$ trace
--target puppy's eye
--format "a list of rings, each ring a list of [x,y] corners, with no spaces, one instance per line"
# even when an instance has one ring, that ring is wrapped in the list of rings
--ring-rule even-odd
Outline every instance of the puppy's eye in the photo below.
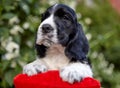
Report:
[[[63,18],[64,19],[68,20],[69,18],[69,16],[68,15],[64,15]]]

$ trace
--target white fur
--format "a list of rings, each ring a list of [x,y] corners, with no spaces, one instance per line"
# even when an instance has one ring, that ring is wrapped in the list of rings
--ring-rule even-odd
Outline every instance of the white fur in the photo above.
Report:
[[[42,44],[43,43],[48,46],[49,46],[51,45],[47,42],[49,41],[42,41],[45,39],[49,39],[49,36],[53,35],[51,36],[53,36],[50,40],[54,43],[58,43],[57,34],[57,30],[53,19],[55,18],[53,18],[54,16],[52,13],[51,16],[44,20],[40,25],[37,32],[37,36],[36,43],[38,44]],[[42,29],[42,25],[45,25],[43,24],[47,24],[51,25],[51,26],[53,29],[54,30],[49,33],[43,36]]]
[[[69,63],[69,59],[65,56],[64,51],[65,48],[63,47],[61,46],[63,45],[55,44],[51,46],[46,53],[46,57],[42,58],[42,59],[49,68],[47,69],[52,70],[58,70],[68,65]]]
[[[40,26],[39,27],[37,32],[37,36],[36,43],[39,44],[40,44],[43,38],[42,34],[42,30]]]
[[[52,14],[40,24],[40,26],[41,28],[43,24],[47,24],[51,25],[55,30],[56,28],[56,24],[55,26],[54,17],[53,19],[54,15]]]
[[[31,63],[28,64],[23,67],[23,73],[29,75],[27,76],[31,76],[37,74],[39,72],[43,72],[47,71],[47,67],[43,64],[43,62],[38,59],[37,59]]]
[[[75,81],[79,81],[78,82],[82,79],[86,77],[92,77],[93,74],[91,68],[90,69],[89,65],[80,63],[81,62],[76,62],[78,63],[72,63],[69,65],[63,68],[60,72],[60,77],[64,80],[62,81],[66,81],[70,83],[74,83]]]
[[[64,50],[65,48],[58,44],[55,44],[51,46],[46,53],[46,57],[42,58],[43,59],[38,59],[34,61],[33,62],[28,64],[23,67],[23,73],[24,73],[30,76],[33,75],[37,74],[39,72],[44,72],[48,70],[59,70],[68,65],[69,64],[69,60],[64,54]]]

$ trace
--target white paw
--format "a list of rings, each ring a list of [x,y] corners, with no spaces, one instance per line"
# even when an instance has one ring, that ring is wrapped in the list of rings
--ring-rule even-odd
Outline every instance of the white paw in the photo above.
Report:
[[[23,69],[23,73],[28,75],[29,76],[36,75],[34,74],[45,72],[47,71],[47,67],[44,65],[33,62],[31,63],[30,63],[24,66]]]
[[[66,81],[72,84],[72,83],[81,81],[83,78],[88,77],[92,77],[93,74],[91,69],[88,65],[80,63],[74,63],[64,68],[60,71],[60,77],[64,80],[62,81]]]

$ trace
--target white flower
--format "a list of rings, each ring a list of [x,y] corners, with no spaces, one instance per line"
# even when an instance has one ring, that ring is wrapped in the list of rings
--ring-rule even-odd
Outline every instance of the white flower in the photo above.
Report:
[[[14,54],[12,53],[6,53],[3,58],[7,60],[11,60],[14,56]]]
[[[17,16],[12,17],[9,21],[9,24],[12,25],[15,23],[18,24],[20,21]]]
[[[1,42],[2,40],[1,45],[6,51],[6,52],[3,56],[2,54],[2,58],[7,60],[11,60],[11,59],[19,56],[19,45],[17,43],[13,42],[13,40],[11,36],[7,39],[5,39],[1,38]]]
[[[21,33],[23,33],[24,32],[22,28],[18,25],[15,25],[10,31],[11,34],[16,35],[20,32]]]
[[[82,18],[82,14],[81,13],[77,13],[77,18],[80,19]]]
[[[96,52],[93,52],[91,55],[93,59],[94,57],[94,59],[98,57],[98,52],[94,51]]]
[[[94,5],[95,5],[93,0],[85,0],[85,2],[86,6],[90,7],[94,7]]]
[[[7,39],[4,39],[2,36],[1,41],[1,45],[4,49],[5,48],[9,41],[10,43],[12,41],[12,37],[11,36]]]
[[[53,5],[59,2],[57,1],[59,0],[48,0],[49,5]]]
[[[19,56],[19,54],[17,53],[8,53],[10,52],[6,53],[3,57],[3,59],[8,60],[10,60]]]
[[[89,25],[93,22],[92,21],[90,18],[85,18],[85,23]]]
[[[88,40],[91,40],[92,36],[90,33],[87,33],[86,36]]]
[[[70,7],[75,10],[76,9],[76,5],[77,5],[76,1],[72,0],[68,2],[65,4],[69,3]]]
[[[19,49],[19,45],[16,43],[12,41],[10,42],[9,42],[5,48],[8,52],[14,52],[12,51],[16,52],[18,51],[15,51]]]
[[[64,0],[61,2],[65,3],[65,4],[70,6],[71,8],[75,10],[76,9],[77,1],[71,0]],[[55,5],[53,4],[59,3],[59,0],[48,0],[48,4],[51,5]]]
[[[27,41],[26,44],[30,47],[34,46],[33,45],[31,41]]]
[[[30,25],[28,22],[25,22],[23,25],[24,30],[25,29],[28,29]]]
[[[7,52],[4,56],[5,59],[10,60],[11,59],[19,56],[19,45],[16,43],[12,41],[10,43],[9,41],[5,48]]]

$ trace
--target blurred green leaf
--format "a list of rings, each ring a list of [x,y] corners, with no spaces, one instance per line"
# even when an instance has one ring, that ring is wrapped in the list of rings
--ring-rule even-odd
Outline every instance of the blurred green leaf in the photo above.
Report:
[[[9,32],[8,28],[4,27],[0,27],[0,37],[7,38],[9,36]]]
[[[13,81],[10,79],[13,79],[16,74],[12,72],[14,71],[13,70],[8,70],[5,74],[5,79],[10,86],[11,86],[13,85]]]
[[[28,5],[24,2],[22,2],[21,1],[20,6],[25,13],[28,14],[30,13],[30,9]]]
[[[1,70],[3,71],[1,72],[6,72],[9,68],[11,61],[6,61],[4,60]]]
[[[15,14],[10,12],[3,14],[2,18],[5,19],[9,19],[15,16]]]

